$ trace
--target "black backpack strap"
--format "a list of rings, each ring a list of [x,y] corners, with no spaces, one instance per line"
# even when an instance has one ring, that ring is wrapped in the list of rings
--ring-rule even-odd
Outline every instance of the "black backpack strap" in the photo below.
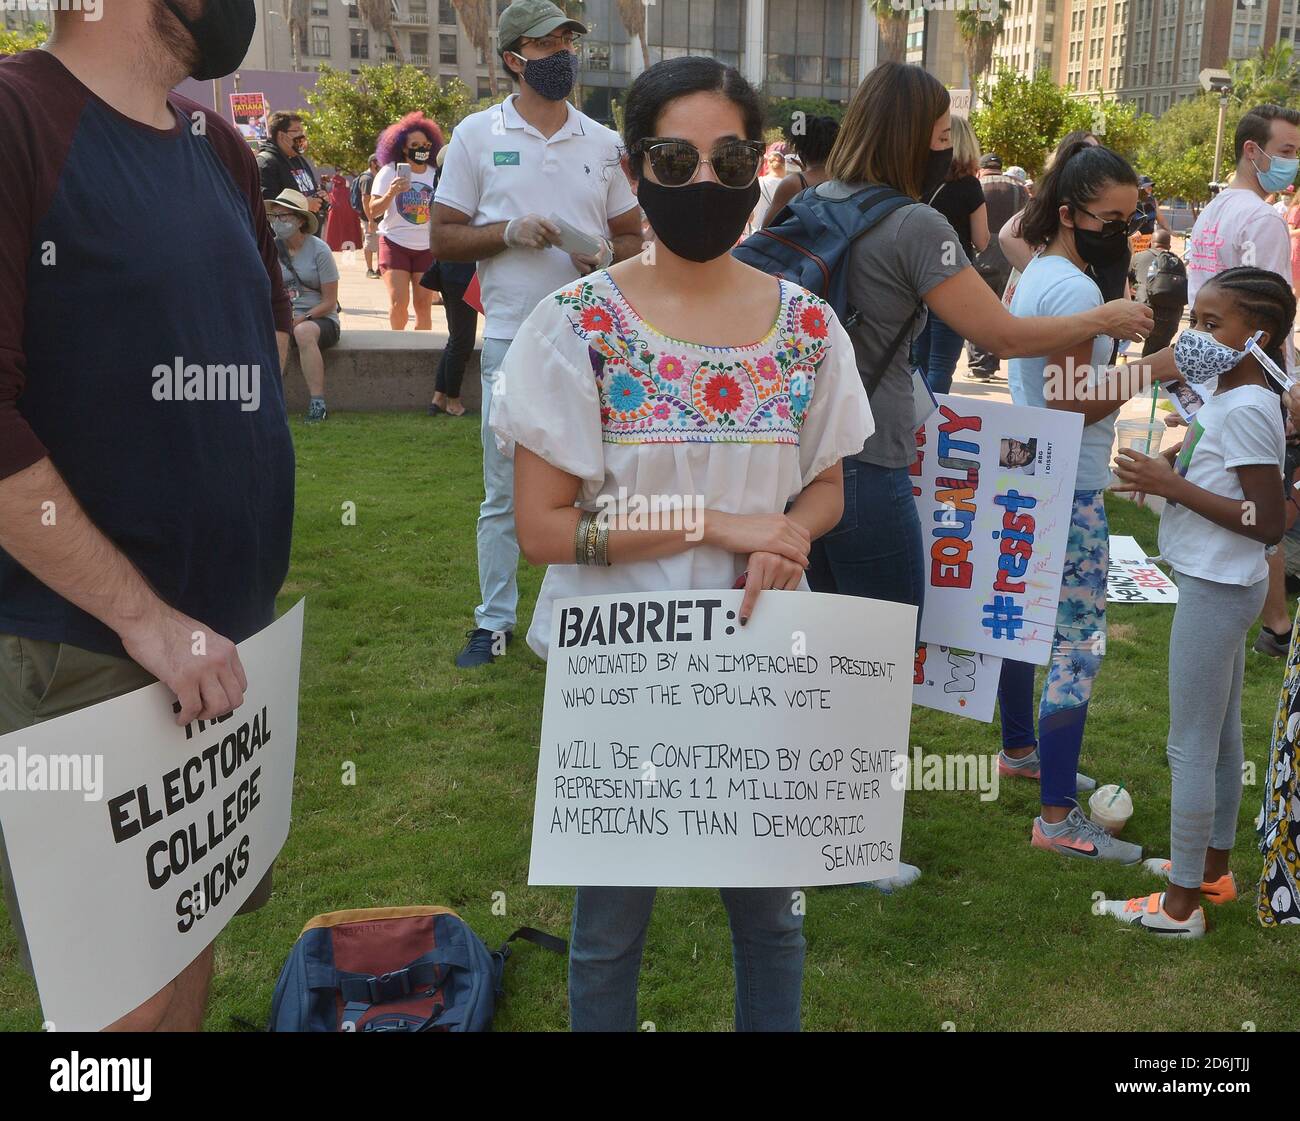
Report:
[[[503,957],[508,956],[510,951],[510,943],[517,940],[527,941],[554,953],[561,955],[566,955],[568,951],[568,944],[565,939],[545,933],[530,927],[523,927],[518,929],[507,938],[498,951]]]
[[[904,323],[890,344],[888,349],[875,370],[867,377],[862,379],[869,398],[874,394],[903,342],[909,335],[925,307],[924,302],[918,302],[911,315]]]
[[[856,206],[862,216],[861,224],[853,232],[849,240],[851,244],[867,233],[886,217],[901,207],[909,205],[922,205],[912,198],[888,186],[873,185],[850,197],[856,199]],[[846,305],[843,324],[849,330],[860,320],[860,311],[850,303]],[[889,353],[891,360],[902,338],[901,333]],[[878,384],[878,376],[871,386]]]

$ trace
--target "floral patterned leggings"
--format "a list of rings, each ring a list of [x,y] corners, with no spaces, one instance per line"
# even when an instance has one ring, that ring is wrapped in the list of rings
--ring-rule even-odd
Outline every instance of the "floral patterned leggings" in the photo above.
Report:
[[[1039,738],[1035,738],[1032,712],[1034,665],[1004,659],[998,691],[1004,748],[1038,746],[1040,758],[1042,804],[1069,807],[1076,803],[1076,775],[1090,696],[1104,651],[1106,628],[1105,610],[1108,561],[1108,524],[1101,490],[1075,492],[1051,659],[1039,705]]]

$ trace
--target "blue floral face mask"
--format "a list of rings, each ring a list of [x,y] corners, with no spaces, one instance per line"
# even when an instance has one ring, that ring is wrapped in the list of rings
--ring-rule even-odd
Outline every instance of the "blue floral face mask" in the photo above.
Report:
[[[1180,334],[1174,345],[1174,360],[1181,376],[1188,383],[1201,384],[1221,376],[1235,367],[1245,356],[1246,350],[1237,350],[1221,342],[1208,333],[1190,328]]]

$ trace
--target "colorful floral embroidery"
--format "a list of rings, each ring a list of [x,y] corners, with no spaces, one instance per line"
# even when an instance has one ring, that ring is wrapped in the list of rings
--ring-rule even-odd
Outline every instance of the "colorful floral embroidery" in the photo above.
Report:
[[[575,333],[585,341],[600,396],[604,441],[611,443],[674,442],[732,442],[796,444],[811,401],[816,374],[829,351],[829,309],[826,303],[797,287],[781,281],[781,304],[776,325],[764,340],[744,347],[706,347],[674,340],[658,333],[635,314],[605,273],[554,295]]]

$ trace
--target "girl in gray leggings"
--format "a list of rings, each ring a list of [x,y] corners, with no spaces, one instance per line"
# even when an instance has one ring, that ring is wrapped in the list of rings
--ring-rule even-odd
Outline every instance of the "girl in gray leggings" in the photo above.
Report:
[[[1185,441],[1166,455],[1152,458],[1123,448],[1114,466],[1124,489],[1166,497],[1158,538],[1162,557],[1175,571],[1180,595],[1171,632],[1169,667],[1170,730],[1167,748],[1172,779],[1171,858],[1145,860],[1145,868],[1168,879],[1167,891],[1104,904],[1104,912],[1121,921],[1170,938],[1200,938],[1207,930],[1201,899],[1223,904],[1237,898],[1236,885],[1228,866],[1242,793],[1243,750],[1240,707],[1247,631],[1263,605],[1267,589],[1266,548],[1278,543],[1284,530],[1284,498],[1281,481],[1285,437],[1277,386],[1245,343],[1256,336],[1270,362],[1284,368],[1283,346],[1291,331],[1297,305],[1288,284],[1280,275],[1254,268],[1231,268],[1205,283],[1196,296],[1191,325],[1175,344],[1175,360],[1184,379],[1200,387],[1205,400],[1191,420]]]

